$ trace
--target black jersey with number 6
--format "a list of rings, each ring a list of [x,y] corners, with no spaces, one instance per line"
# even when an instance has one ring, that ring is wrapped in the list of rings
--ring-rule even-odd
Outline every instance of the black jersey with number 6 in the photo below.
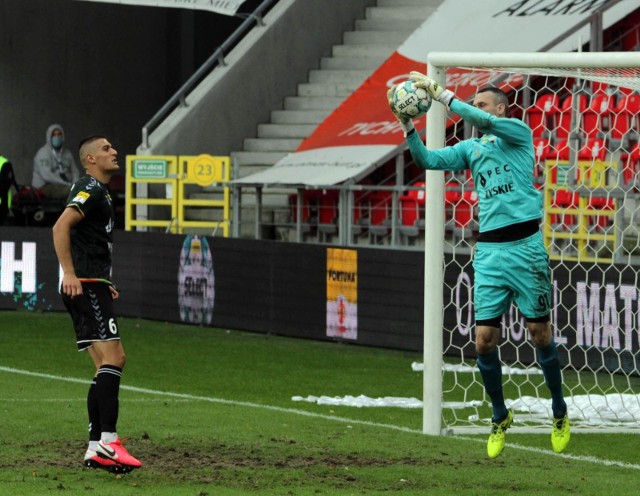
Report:
[[[73,185],[67,201],[67,207],[75,208],[82,214],[83,218],[73,229],[71,233],[73,261],[77,278],[82,279],[99,279],[111,281],[112,248],[112,234],[115,216],[112,200],[106,185],[86,174]]]

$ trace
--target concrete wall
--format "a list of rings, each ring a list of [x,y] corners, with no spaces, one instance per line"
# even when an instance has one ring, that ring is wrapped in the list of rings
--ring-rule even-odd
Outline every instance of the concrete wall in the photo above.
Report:
[[[98,132],[108,134],[120,155],[135,154],[140,141],[141,128],[199,65],[241,23],[242,19],[201,11],[120,5],[72,0],[5,0],[0,2],[0,153],[13,160],[19,183],[30,183],[33,155],[43,143],[48,125],[56,121],[65,127],[68,145],[74,152],[81,137]],[[251,94],[262,103],[253,105],[256,114],[240,115],[233,112],[232,99],[227,96],[228,87],[222,87],[216,99],[224,104],[222,109],[211,105],[204,110],[214,116],[216,141],[207,147],[203,141],[189,142],[186,150],[178,140],[174,147],[181,153],[213,151],[226,153],[240,142],[242,134],[253,134],[260,118],[263,122],[271,106],[279,106],[284,95],[293,93],[299,78],[306,79],[306,71],[317,65],[319,56],[329,52],[330,44],[339,42],[342,30],[352,27],[354,14],[364,15],[363,5],[376,3],[372,0],[297,0],[290,14],[283,19],[279,31],[273,33],[256,56],[241,63],[245,73],[254,75]],[[247,0],[240,11],[251,11],[262,0]],[[210,120],[200,118],[195,122],[211,129]],[[219,131],[227,127],[233,129],[233,133]],[[203,135],[195,133],[199,141]]]
[[[0,2],[0,152],[13,161],[19,183],[30,183],[33,157],[38,148],[44,144],[46,128],[54,121],[64,126],[69,147],[74,153],[80,139],[88,134],[104,133],[110,136],[115,147],[123,154],[135,146],[134,136],[139,133],[140,122],[154,111],[166,92],[166,45],[167,19],[163,11],[146,8],[116,7],[103,4],[68,0],[22,0]]]
[[[150,149],[139,148],[139,153],[156,154],[189,154],[210,153],[216,155],[225,155],[242,148],[242,139],[256,136],[258,123],[269,122],[271,110],[282,109],[284,96],[296,95],[298,82],[307,82],[309,70],[319,68],[320,58],[331,54],[332,45],[341,44],[343,32],[354,29],[355,19],[364,18],[366,6],[375,5],[375,0],[280,0],[265,18],[265,26],[255,30],[226,57],[227,65],[216,68],[187,100],[189,106],[176,109],[162,126],[150,136]]]

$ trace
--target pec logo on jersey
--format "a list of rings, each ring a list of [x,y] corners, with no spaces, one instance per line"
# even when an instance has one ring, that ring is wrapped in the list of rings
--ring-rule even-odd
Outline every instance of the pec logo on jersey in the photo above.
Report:
[[[89,200],[90,194],[84,191],[79,191],[73,199],[72,202],[83,204],[85,203],[88,198]]]

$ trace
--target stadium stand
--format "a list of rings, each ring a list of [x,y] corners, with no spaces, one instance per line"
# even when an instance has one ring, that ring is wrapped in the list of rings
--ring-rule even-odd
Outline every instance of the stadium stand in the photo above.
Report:
[[[583,113],[582,120],[582,131],[587,139],[601,137],[609,131],[612,112],[615,105],[615,100],[614,96],[608,94],[600,88],[592,96],[590,104]]]
[[[414,243],[417,236],[424,231],[425,207],[425,183],[420,181],[413,184],[413,187],[421,189],[411,189],[407,191],[399,197],[400,210],[400,225],[399,229],[401,234],[406,238],[408,244]]]
[[[317,70],[310,70],[308,80],[298,84],[296,94],[284,98],[283,109],[273,110],[270,121],[259,124],[256,136],[244,138],[242,150],[233,153],[236,178],[267,168],[293,151],[323,123],[398,47],[424,19],[418,19],[404,31],[396,13],[414,10],[419,0],[378,0],[366,10],[365,17],[354,24],[355,30],[345,32],[341,44],[332,46],[331,57],[320,58]],[[570,160],[572,148],[579,160],[624,161],[624,182],[629,182],[636,164],[630,148],[637,138],[640,97],[636,92],[624,91],[610,84],[567,78],[562,82],[552,79],[536,81],[534,76],[527,96],[516,87],[512,95],[518,115],[523,115],[535,136],[536,184],[542,186],[545,180],[545,165],[548,160]],[[350,190],[349,203],[353,211],[341,215],[338,197],[323,193],[313,199],[310,192],[304,192],[299,227],[296,194],[281,205],[275,203],[268,208],[285,210],[287,233],[279,238],[293,242],[296,229],[305,232],[304,240],[326,243],[337,242],[345,215],[352,237],[348,242],[392,245],[398,242],[402,245],[413,244],[423,231],[423,203],[412,196],[415,191],[402,188],[425,178],[421,172],[416,174],[411,162],[405,158],[403,170],[396,170],[392,174],[359,176],[356,182],[364,191]],[[466,187],[449,183],[445,199],[447,234],[453,239],[458,231],[477,229],[477,200]],[[559,192],[554,204],[575,206],[575,196]],[[458,126],[448,130],[447,140],[458,139],[470,131]],[[609,35],[605,38],[611,50],[619,50],[619,42]],[[251,210],[250,195],[244,195],[241,208]],[[241,219],[252,227],[253,219],[243,214]],[[638,38],[636,25],[627,40]],[[332,185],[318,185],[319,191]],[[238,235],[242,237],[247,232],[240,229]],[[432,12],[430,1],[426,16]],[[595,202],[593,206],[608,207]],[[378,190],[382,186],[393,189]],[[572,225],[570,221],[558,224]],[[387,163],[374,166],[387,167]]]
[[[294,194],[289,196],[290,224],[293,229],[297,229],[298,221],[300,224],[300,229],[304,235],[315,234],[318,223],[318,212],[317,195],[315,191],[303,191],[301,198],[301,202],[300,215],[298,212],[298,194]]]
[[[630,152],[620,154],[620,159],[623,169],[623,185],[628,187],[637,182],[640,171],[640,143],[636,143],[633,147]],[[635,188],[637,191],[637,184]]]
[[[531,127],[534,138],[539,138],[548,136],[557,126],[556,120],[559,113],[559,96],[555,93],[546,93],[539,96],[532,107],[529,108],[525,111],[528,125]]]
[[[628,94],[622,93],[619,97],[613,111],[610,133],[612,139],[620,140],[624,143],[628,143],[631,138],[637,138],[637,133],[639,129],[638,122],[638,116],[640,113],[640,95],[636,93],[632,93]]]
[[[605,139],[601,138],[587,138],[584,143],[582,147],[578,150],[578,160],[605,160],[607,153],[607,144]]]
[[[581,93],[577,96],[578,103],[574,108],[574,95],[568,95],[562,102],[556,117],[556,126],[553,131],[556,139],[566,139],[572,134],[579,133],[583,127],[582,122],[582,116],[586,108],[587,102],[587,96]]]
[[[391,191],[374,191],[368,196],[367,215],[365,219],[365,224],[368,230],[369,236],[369,242],[373,244],[379,244],[383,243],[390,233],[392,209],[392,196]]]
[[[338,232],[338,192],[335,190],[328,190],[326,191],[321,191],[318,197],[318,223],[317,227],[318,231],[318,241],[325,242],[331,240],[332,236]]]
[[[554,208],[561,208],[566,210],[571,209],[577,209],[579,205],[579,194],[576,192],[571,192],[566,189],[558,189],[555,193],[551,206]],[[551,215],[551,225],[554,230],[565,231],[565,232],[574,230],[577,226],[576,218],[575,214],[563,213]]]

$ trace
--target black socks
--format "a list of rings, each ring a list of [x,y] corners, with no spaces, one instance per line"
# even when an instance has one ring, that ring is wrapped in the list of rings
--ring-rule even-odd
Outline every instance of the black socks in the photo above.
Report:
[[[113,365],[104,365],[99,368],[95,382],[95,394],[99,408],[99,418],[100,426],[96,427],[102,432],[117,432],[116,427],[118,417],[119,403],[118,398],[122,369]]]

